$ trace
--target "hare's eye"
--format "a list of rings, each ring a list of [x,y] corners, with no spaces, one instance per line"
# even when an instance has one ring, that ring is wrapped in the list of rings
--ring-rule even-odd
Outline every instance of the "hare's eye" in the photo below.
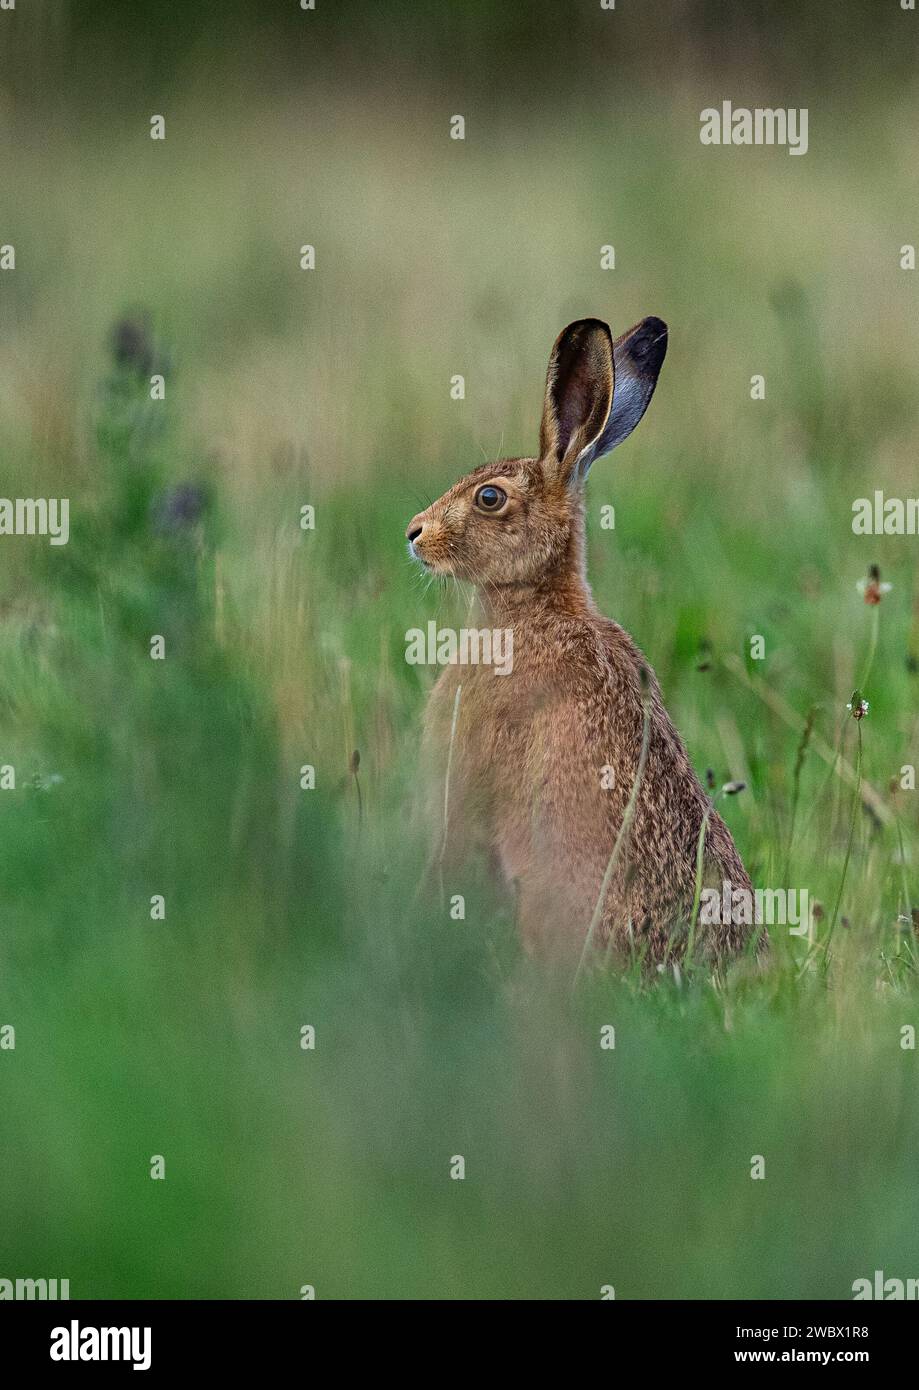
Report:
[[[487,485],[479,489],[475,499],[476,505],[486,511],[495,512],[503,506],[507,499],[506,493],[501,489],[492,485]]]

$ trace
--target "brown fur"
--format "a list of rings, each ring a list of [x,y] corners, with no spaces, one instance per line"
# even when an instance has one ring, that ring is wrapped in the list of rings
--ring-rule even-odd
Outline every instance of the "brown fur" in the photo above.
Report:
[[[478,843],[498,861],[507,880],[516,886],[520,928],[527,946],[543,954],[577,954],[584,943],[637,771],[646,703],[651,716],[648,755],[636,805],[603,906],[597,941],[657,961],[682,954],[695,888],[697,845],[708,801],[662,701],[656,678],[627,632],[597,611],[585,574],[584,476],[591,462],[634,428],[652,394],[666,347],[666,325],[649,318],[614,342],[606,325],[590,319],[569,326],[559,337],[550,360],[538,458],[510,459],[484,465],[462,479],[407,527],[412,552],[430,570],[474,582],[484,610],[476,625],[513,630],[513,671],[502,678],[488,665],[447,666],[429,699],[424,742],[439,763],[441,799],[457,686],[462,685],[449,780],[447,854],[455,862]],[[705,840],[705,884],[752,889],[726,824],[712,811]],[[731,924],[696,929],[709,955],[739,950],[751,929]],[[481,488],[492,481],[508,498],[495,515],[477,503]],[[600,780],[604,764],[615,769],[615,787],[604,790]]]

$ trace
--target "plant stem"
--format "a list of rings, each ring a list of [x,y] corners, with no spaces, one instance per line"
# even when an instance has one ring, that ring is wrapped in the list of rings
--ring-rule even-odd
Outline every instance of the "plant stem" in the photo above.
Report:
[[[724,657],[722,664],[751,690],[788,725],[800,731],[806,722],[780,695],[760,679],[749,675],[740,659],[732,653]],[[852,785],[856,782],[853,768],[840,754],[839,744],[834,751],[815,731],[811,740],[811,746],[821,759],[827,763],[840,779]],[[893,818],[891,810],[883,798],[870,783],[862,780],[860,790],[863,801],[884,825],[890,824]],[[846,727],[843,720],[841,731]]]
[[[453,755],[462,687],[461,682],[457,687],[452,714],[450,738],[445,776],[443,818],[443,833],[440,853],[438,861],[439,882],[441,903],[443,903],[443,866],[448,840],[449,818],[449,803],[450,781]]]
[[[701,898],[704,863],[704,850],[705,838],[711,815],[718,797],[722,794],[723,787],[709,800],[707,808],[704,814],[697,843],[695,876],[694,897],[690,918],[690,926],[685,955],[686,961],[690,960],[695,940],[695,933]]]
[[[789,830],[784,877],[783,881],[787,885],[790,879],[791,859],[794,840],[794,831],[799,801],[801,775],[807,749],[813,730],[817,707],[812,705],[808,712],[801,738],[798,745],[793,775],[793,789]]]
[[[853,794],[847,847],[834,910],[824,948],[824,969],[827,965],[829,948],[835,929],[841,904],[854,838],[859,801],[862,757],[862,738],[860,721],[856,721],[857,740],[855,772],[856,776],[856,784]]]
[[[907,876],[903,836],[900,818],[895,811],[895,823],[898,837],[902,883],[905,905],[905,913],[908,924],[908,931],[912,932],[912,907]],[[900,949],[898,944],[898,956],[900,953]]]
[[[878,640],[880,607],[876,604],[872,610],[872,621],[869,648],[865,669],[859,688],[866,691],[869,679],[873,666]]]

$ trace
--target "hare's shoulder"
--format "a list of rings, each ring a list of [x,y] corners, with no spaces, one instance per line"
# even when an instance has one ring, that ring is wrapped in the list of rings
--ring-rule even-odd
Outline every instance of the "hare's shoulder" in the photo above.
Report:
[[[514,692],[513,714],[515,722],[528,721],[534,744],[550,743],[573,754],[577,749],[622,743],[640,745],[643,715],[642,668],[645,659],[628,634],[617,624],[598,615],[555,624],[551,641],[534,641],[531,647],[521,639],[520,682]]]
[[[642,704],[642,668],[646,671],[652,687],[656,688],[656,680],[647,660],[630,635],[617,622],[599,615],[572,625],[560,647],[561,664],[570,675],[569,686],[571,696],[584,698],[591,702],[598,697],[625,700],[629,705]]]

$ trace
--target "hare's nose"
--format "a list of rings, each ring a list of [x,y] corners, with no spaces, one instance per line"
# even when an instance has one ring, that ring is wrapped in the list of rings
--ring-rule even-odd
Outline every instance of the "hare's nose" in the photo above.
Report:
[[[416,515],[409,523],[406,532],[406,538],[411,543],[415,541],[421,534],[423,529],[423,521]]]

